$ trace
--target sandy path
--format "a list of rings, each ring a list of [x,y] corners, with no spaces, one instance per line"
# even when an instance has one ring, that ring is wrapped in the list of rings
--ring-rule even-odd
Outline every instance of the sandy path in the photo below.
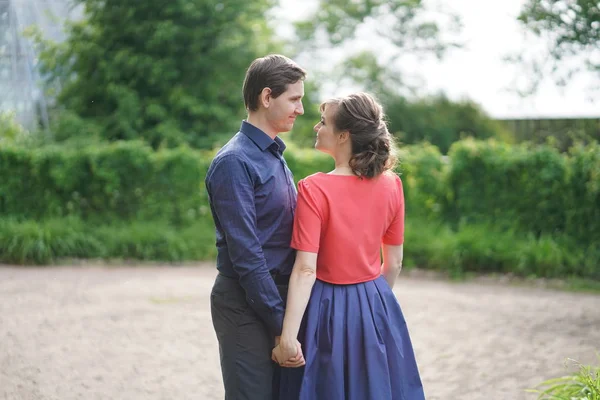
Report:
[[[0,267],[0,399],[55,399],[59,400],[94,399],[154,400],[223,399],[216,341],[210,319],[208,298],[215,272],[211,266],[197,267],[103,267],[23,268]],[[398,283],[396,291],[410,328],[428,400],[518,400],[536,397],[523,391],[541,380],[564,372],[563,362],[568,356],[587,363],[596,362],[595,352],[600,350],[600,296],[568,293],[539,289],[504,286],[496,284],[456,283],[405,277]]]

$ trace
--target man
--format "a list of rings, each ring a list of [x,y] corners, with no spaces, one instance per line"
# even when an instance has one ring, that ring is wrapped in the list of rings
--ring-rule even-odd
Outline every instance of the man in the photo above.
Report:
[[[285,145],[277,134],[291,130],[297,116],[303,114],[304,79],[307,73],[290,59],[280,55],[270,55],[254,61],[247,70],[243,88],[244,101],[248,114],[247,120],[242,122],[240,130],[216,155],[209,168],[205,181],[216,230],[217,262],[218,274],[211,295],[211,310],[214,327],[218,340],[226,400],[269,400],[276,398],[278,366],[271,361],[271,352],[277,339],[281,334],[287,288],[296,253],[290,246],[297,192],[292,175],[283,157]],[[290,362],[302,365],[304,361],[300,351]]]

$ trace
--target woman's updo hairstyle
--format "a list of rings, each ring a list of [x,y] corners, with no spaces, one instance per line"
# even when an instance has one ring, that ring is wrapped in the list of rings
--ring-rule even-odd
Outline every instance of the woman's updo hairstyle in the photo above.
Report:
[[[337,106],[333,122],[337,132],[349,131],[352,145],[352,156],[348,164],[356,176],[371,178],[378,176],[382,173],[395,167],[397,161],[393,137],[389,132],[384,117],[382,106],[370,95],[366,93],[356,93],[345,97],[330,100],[321,104],[321,113],[328,106],[333,105]]]

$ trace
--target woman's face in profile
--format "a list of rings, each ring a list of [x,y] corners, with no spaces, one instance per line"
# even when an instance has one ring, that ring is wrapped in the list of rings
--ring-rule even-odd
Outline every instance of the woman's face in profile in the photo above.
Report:
[[[314,130],[316,133],[316,137],[315,148],[320,151],[330,154],[333,154],[337,145],[338,134],[334,125],[334,119],[337,106],[333,105],[327,105],[322,113],[321,120],[314,126]]]

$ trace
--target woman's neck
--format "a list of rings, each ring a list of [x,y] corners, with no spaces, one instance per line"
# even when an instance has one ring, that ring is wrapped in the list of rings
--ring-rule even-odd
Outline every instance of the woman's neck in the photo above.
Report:
[[[344,154],[339,154],[340,152],[335,153],[333,156],[335,163],[335,169],[330,173],[341,175],[354,175],[354,173],[350,167],[349,162],[351,158],[351,152],[348,148],[347,151],[344,151]]]
[[[335,168],[334,170],[330,172],[330,174],[341,175],[355,175],[348,163],[347,162],[345,163],[335,164]]]

